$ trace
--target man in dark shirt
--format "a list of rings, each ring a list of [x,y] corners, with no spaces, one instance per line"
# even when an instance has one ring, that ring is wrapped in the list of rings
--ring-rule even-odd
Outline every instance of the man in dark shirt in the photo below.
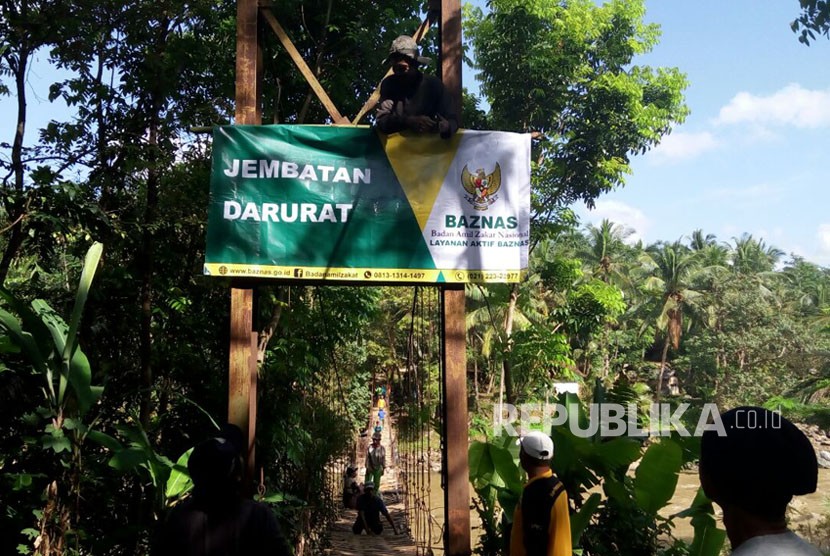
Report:
[[[385,516],[396,535],[398,530],[387,509],[382,499],[375,495],[374,484],[370,481],[364,484],[364,493],[358,497],[357,504],[358,515],[352,529],[354,534],[360,535],[365,529],[368,534],[379,534],[383,531],[383,526],[380,520],[380,514]]]
[[[385,62],[391,64],[393,73],[382,81],[380,89],[380,101],[376,116],[376,126],[382,132],[387,134],[407,130],[425,133],[439,133],[441,137],[446,139],[452,136],[458,128],[457,117],[441,80],[433,76],[423,74],[419,69],[420,65],[429,63],[429,58],[419,56],[417,44],[412,37],[402,35],[393,41],[389,55]]]
[[[158,532],[151,553],[155,556],[239,556],[253,554],[280,556],[291,556],[291,552],[271,509],[266,505],[241,496],[240,489],[243,466],[238,445],[233,436],[224,435],[201,443],[195,447],[188,461],[188,468],[194,487],[192,495],[186,500],[174,507]],[[231,430],[232,424],[224,430]]]

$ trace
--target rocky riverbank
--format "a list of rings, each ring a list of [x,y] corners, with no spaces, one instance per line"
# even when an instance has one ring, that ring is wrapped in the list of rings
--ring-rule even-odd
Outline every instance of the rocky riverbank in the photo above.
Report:
[[[815,449],[820,468],[830,469],[830,432],[824,430],[816,425],[797,424],[797,427],[805,433]]]

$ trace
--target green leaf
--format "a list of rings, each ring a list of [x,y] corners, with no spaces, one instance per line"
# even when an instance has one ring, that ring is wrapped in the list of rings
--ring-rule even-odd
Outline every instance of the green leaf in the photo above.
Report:
[[[640,457],[641,451],[641,445],[639,441],[635,439],[626,437],[620,437],[597,445],[594,452],[598,464],[599,464],[609,472],[617,470],[625,471],[635,461]]]
[[[63,435],[48,434],[41,437],[41,445],[46,449],[51,449],[56,453],[60,453],[66,451],[71,451],[72,445],[70,439]]]
[[[519,469],[510,452],[506,449],[489,444],[488,447],[493,464],[495,473],[502,481],[502,485],[493,485],[496,486],[503,486],[512,491],[519,494],[523,491],[523,485],[520,476]]]
[[[471,482],[482,481],[490,482],[495,470],[495,466],[490,453],[488,444],[483,442],[474,441],[468,450],[469,476]]]
[[[113,437],[99,431],[92,430],[87,433],[87,438],[96,443],[114,452],[116,452],[123,449],[123,446]]]
[[[181,496],[192,488],[193,484],[188,472],[187,464],[193,449],[192,447],[179,457],[176,463],[172,468],[166,484],[165,495],[168,500]]]
[[[87,252],[81,277],[79,284],[67,334],[65,348],[63,352],[63,360],[68,362],[71,358],[77,346],[77,332],[80,325],[83,309],[87,300],[91,284],[98,266],[103,249],[103,245],[99,242],[95,242]]]
[[[682,451],[679,445],[669,439],[665,438],[659,442],[650,445],[636,470],[634,482],[635,497],[640,507],[650,513],[655,514],[668,503],[675,491],[678,479],[679,470],[682,465]]]
[[[302,499],[289,493],[279,492],[267,494],[260,499],[260,501],[268,503],[291,503],[305,507],[308,504]]]
[[[593,493],[583,504],[581,508],[570,517],[571,531],[573,546],[578,547],[582,533],[590,522],[593,515],[600,505],[602,498],[599,493]]]
[[[68,381],[74,392],[77,399],[79,413],[83,415],[97,402],[103,391],[103,387],[96,387],[91,385],[91,377],[92,373],[90,364],[86,356],[80,349],[76,349],[71,360],[69,371]]]
[[[42,353],[32,334],[22,328],[20,321],[10,313],[0,308],[0,325],[8,331],[9,337],[23,352],[39,373],[46,374],[48,367],[46,363],[47,354]]]
[[[697,519],[693,519],[692,523],[694,530],[694,535],[692,543],[689,549],[689,556],[719,556],[722,547],[726,538],[726,531],[717,528],[713,517],[704,518],[700,517]]]
[[[21,473],[17,474],[9,474],[9,476],[12,480],[12,489],[16,491],[24,490],[32,485],[32,475],[25,473]]]
[[[117,470],[124,472],[131,471],[142,465],[149,465],[148,454],[141,448],[130,447],[119,451],[109,460],[108,465]]]

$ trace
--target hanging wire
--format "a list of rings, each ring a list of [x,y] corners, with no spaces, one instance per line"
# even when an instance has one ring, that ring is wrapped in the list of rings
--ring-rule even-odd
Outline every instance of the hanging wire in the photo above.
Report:
[[[340,505],[340,501],[346,469],[350,463],[349,458],[351,454],[334,454],[320,471],[321,475],[319,479],[324,486],[322,494],[322,507],[331,511],[318,512],[317,517],[321,517],[330,524],[336,517],[336,510]],[[325,375],[324,391],[327,395],[327,404],[334,414],[339,414],[343,419],[347,419],[349,415],[348,406],[343,388],[343,381],[340,374],[340,366],[335,353],[336,349],[329,349],[328,355],[332,372]],[[322,325],[322,331],[325,339],[332,342],[332,348],[334,343],[328,327],[329,317],[324,293],[322,288],[314,286],[314,295],[319,303]],[[338,404],[340,411],[336,411]],[[328,527],[323,526],[322,530]]]
[[[435,382],[440,374],[440,310],[438,289],[433,287],[414,287],[408,327],[405,371],[400,380],[400,403],[395,404],[398,417],[397,448],[399,459],[399,486],[402,490],[408,530],[416,546],[416,556],[430,556],[440,551],[443,544],[443,527],[433,513],[433,509],[432,488],[433,479],[432,463],[435,450],[433,443],[434,428],[442,422],[439,402],[441,398],[440,379],[437,388]]]

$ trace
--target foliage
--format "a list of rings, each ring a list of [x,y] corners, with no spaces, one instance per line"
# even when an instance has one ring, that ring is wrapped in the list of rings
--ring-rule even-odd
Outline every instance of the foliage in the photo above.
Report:
[[[801,13],[798,18],[791,23],[791,28],[793,32],[799,34],[799,42],[808,46],[810,45],[810,41],[814,41],[817,34],[826,36],[830,36],[830,5],[826,1],[818,0],[799,0],[801,9]]]
[[[78,528],[77,502],[81,497],[83,460],[81,451],[87,437],[106,443],[104,434],[91,429],[85,416],[102,395],[103,387],[92,385],[92,370],[86,356],[79,346],[79,327],[91,286],[103,249],[102,243],[96,243],[89,247],[68,324],[42,299],[32,300],[30,307],[1,287],[0,296],[18,317],[0,308],[0,326],[6,334],[5,351],[19,353],[25,362],[19,372],[24,373],[25,365],[46,385],[42,388],[45,398],[35,411],[24,418],[36,430],[40,429],[40,437],[25,442],[31,449],[52,462],[50,473],[32,473],[22,461],[12,461],[10,466],[17,479],[14,490],[35,489],[35,476],[44,494],[45,506],[38,514],[38,529],[30,536],[35,550],[43,554],[59,554],[65,551],[77,551],[82,530]],[[18,549],[28,553],[29,547],[21,544]]]
[[[640,440],[630,437],[602,438],[599,430],[590,436],[575,431],[588,431],[588,415],[577,398],[563,395],[559,401],[568,410],[568,421],[551,429],[555,450],[551,466],[565,486],[571,505],[571,525],[574,547],[581,547],[583,554],[606,554],[613,550],[624,554],[654,554],[685,553],[685,544],[677,540],[666,550],[665,537],[671,538],[672,518],[661,517],[660,512],[672,498],[677,484],[679,469],[695,455],[672,438],[662,438],[645,446]],[[521,493],[523,472],[518,467],[518,449],[512,437],[504,435],[486,442],[474,442],[469,449],[470,478],[476,497],[474,504],[481,518],[484,533],[477,549],[478,554],[500,554]],[[692,517],[697,529],[693,546],[701,547],[704,538],[720,538],[720,543],[713,542],[696,554],[718,555],[724,536],[715,529],[713,520],[704,524],[704,517],[711,514],[711,505],[704,499],[700,499],[679,517]],[[600,386],[594,393],[595,402],[606,396]],[[629,470],[634,461],[640,461],[632,477]]]
[[[483,93],[490,104],[493,127],[535,133],[532,205],[535,223],[540,227],[566,206],[580,199],[591,206],[598,195],[622,183],[632,154],[641,153],[656,145],[673,124],[682,122],[687,112],[681,94],[686,85],[685,77],[676,68],[653,68],[635,65],[635,57],[651,51],[659,36],[658,27],[641,22],[646,9],[641,2],[610,2],[601,6],[587,0],[563,3],[550,0],[496,0],[489,3],[489,12],[474,11],[465,31],[471,38]]]
[[[187,450],[216,429],[209,416],[225,415],[227,400],[228,281],[201,276],[211,141],[190,128],[233,122],[235,3],[226,0],[106,2],[83,0],[71,2],[4,2],[0,28],[0,93],[14,96],[20,111],[0,145],[0,279],[3,289],[0,376],[0,470],[0,554],[31,546],[47,522],[68,553],[141,554],[159,517],[188,487],[183,473]],[[503,375],[512,401],[541,396],[554,381],[573,378],[584,383],[629,384],[637,404],[650,402],[661,366],[679,378],[681,394],[724,404],[763,402],[778,396],[804,403],[805,418],[820,417],[827,409],[830,350],[830,271],[798,258],[783,261],[781,252],[748,235],[724,243],[698,229],[688,241],[643,246],[610,220],[593,229],[578,229],[571,202],[593,203],[600,194],[623,183],[632,157],[654,146],[687,113],[682,97],[686,78],[676,69],[638,66],[638,57],[657,44],[658,28],[643,23],[643,3],[496,0],[487,15],[470,7],[466,35],[484,81],[483,98],[464,97],[464,121],[468,126],[533,132],[533,242],[527,282],[513,286],[494,284],[467,289],[470,378],[483,407],[496,395]],[[353,434],[366,426],[372,377],[385,375],[402,385],[411,348],[426,360],[420,394],[433,402],[439,397],[435,311],[410,316],[413,288],[361,289],[258,285],[254,325],[260,337],[258,459],[268,491],[280,494],[280,517],[290,536],[312,542],[313,526],[324,527],[334,505],[321,470],[333,459],[354,457]],[[354,115],[383,75],[380,61],[394,36],[415,30],[423,3],[279,0],[273,10],[342,113]],[[268,29],[264,34],[263,115],[266,122],[324,122],[328,117]],[[576,468],[563,474],[582,503],[573,520],[577,527],[596,528],[596,515],[624,511],[581,487],[612,474],[606,451],[630,449],[568,439],[560,441],[591,461],[591,476]],[[35,56],[58,71],[47,101],[68,104],[73,114],[30,129],[27,76]],[[106,256],[83,303],[77,293],[92,237],[107,244]],[[689,265],[679,281],[664,273],[658,259],[668,246]],[[499,485],[482,499],[492,510],[492,542],[498,542],[498,508],[511,504]],[[424,42],[425,54],[436,56],[436,32]],[[627,482],[624,497],[636,500],[636,481]],[[430,404],[418,418],[433,423],[435,406]],[[492,448],[486,457],[507,461]]]

